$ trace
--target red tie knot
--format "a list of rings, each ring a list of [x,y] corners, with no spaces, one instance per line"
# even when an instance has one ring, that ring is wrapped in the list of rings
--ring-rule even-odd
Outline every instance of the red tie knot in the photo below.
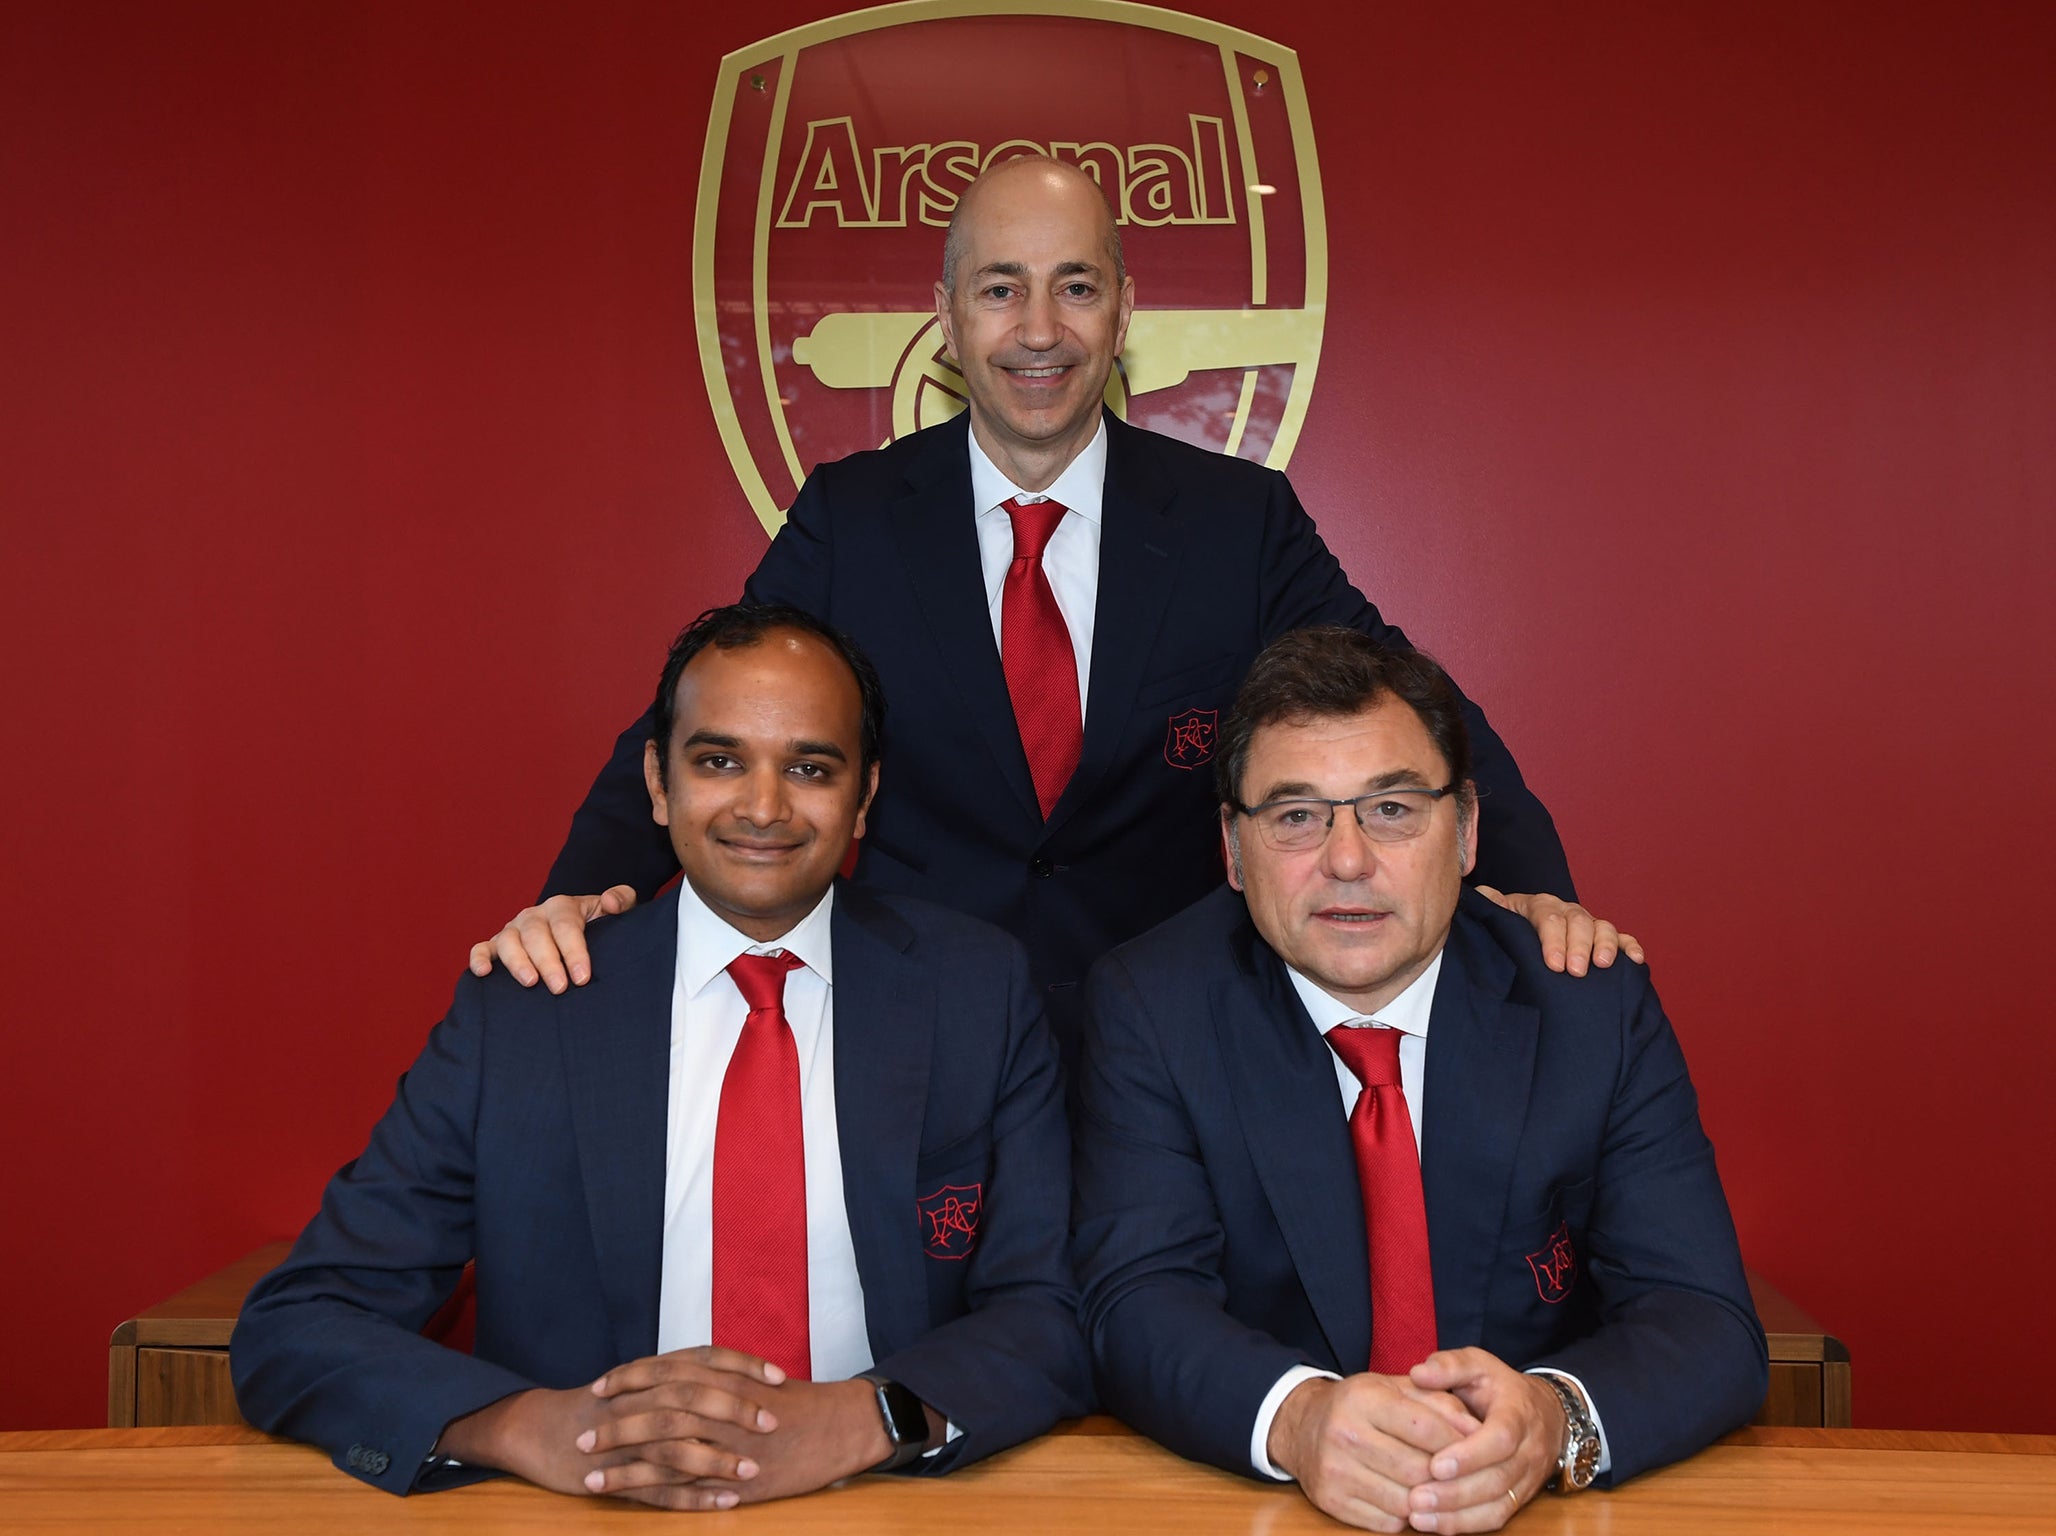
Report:
[[[742,954],[726,967],[752,1013],[763,1011],[781,1012],[785,975],[804,963],[789,951],[772,955]]]
[[[1009,499],[1001,504],[1012,522],[1014,541],[1014,560],[1039,563],[1049,540],[1068,509],[1064,505],[1048,499],[1032,502]]]
[[[1399,1045],[1402,1032],[1395,1029],[1344,1025],[1329,1030],[1325,1037],[1337,1055],[1367,1090],[1400,1084]]]

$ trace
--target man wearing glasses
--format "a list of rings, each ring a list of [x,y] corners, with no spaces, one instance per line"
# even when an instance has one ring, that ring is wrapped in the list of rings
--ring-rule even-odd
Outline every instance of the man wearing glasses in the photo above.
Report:
[[[1084,1310],[1106,1408],[1183,1454],[1256,1476],[1295,1480],[1330,1515],[1373,1530],[1494,1530],[1547,1485],[1570,1493],[1680,1458],[1750,1418],[1767,1388],[1766,1346],[1749,1300],[1735,1235],[1678,1043],[1642,967],[1616,967],[1575,981],[1546,967],[1532,927],[1461,886],[1476,857],[1475,797],[1460,697],[1436,663],[1343,628],[1288,633],[1257,657],[1222,729],[1216,773],[1230,885],[1105,958],[1088,979],[1076,1170],[1076,1243]]]

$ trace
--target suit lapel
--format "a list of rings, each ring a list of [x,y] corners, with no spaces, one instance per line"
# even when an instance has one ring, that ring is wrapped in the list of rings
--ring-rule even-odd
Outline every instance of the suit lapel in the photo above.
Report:
[[[656,1352],[662,1267],[671,1013],[677,937],[676,892],[656,901],[639,920],[640,947],[622,947],[588,988],[575,988],[559,1000],[559,1034],[593,1242],[619,1360],[630,1360]]]
[[[1458,910],[1432,1004],[1425,1073],[1423,1175],[1439,1336],[1446,1346],[1482,1338],[1488,1290],[1532,1084],[1541,1016],[1534,1007],[1507,1001],[1515,969],[1482,925]]]
[[[1370,1346],[1367,1240],[1355,1163],[1331,1055],[1292,989],[1281,960],[1246,927],[1236,940],[1242,964],[1211,993],[1214,1022],[1249,1151],[1297,1272],[1339,1368],[1346,1373],[1364,1370]]]
[[[901,561],[935,645],[939,672],[951,682],[961,714],[973,723],[1004,780],[1024,808],[1040,820],[1040,808],[1015,721],[988,609],[972,505],[967,414],[926,434],[925,449],[909,468],[906,493],[892,506],[892,521]]]
[[[836,1109],[845,1203],[865,1306],[867,1330],[876,1357],[921,1335],[929,1328],[926,1281],[916,1235],[915,1178],[937,1019],[937,1003],[931,985],[905,958],[914,934],[899,918],[859,888],[839,882],[831,919],[834,950],[834,1062]]]
[[[1056,830],[1092,793],[1113,765],[1133,713],[1134,703],[1172,588],[1178,525],[1168,514],[1174,492],[1141,433],[1107,414],[1108,449],[1100,535],[1099,571],[1084,735],[1079,766],[1050,816],[1050,831]]]

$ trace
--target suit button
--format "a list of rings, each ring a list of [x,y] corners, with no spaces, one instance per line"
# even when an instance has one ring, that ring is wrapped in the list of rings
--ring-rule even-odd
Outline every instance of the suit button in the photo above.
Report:
[[[1054,872],[1055,867],[1051,860],[1045,856],[1038,855],[1031,860],[1029,867],[1030,872],[1035,878],[1044,879],[1051,877]]]
[[[374,1451],[368,1459],[367,1466],[373,1476],[383,1476],[388,1469],[390,1464],[390,1455],[382,1451]]]

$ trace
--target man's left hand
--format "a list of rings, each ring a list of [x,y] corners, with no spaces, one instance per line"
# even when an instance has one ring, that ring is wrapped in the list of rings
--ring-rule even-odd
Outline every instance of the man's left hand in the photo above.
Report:
[[[1519,1372],[1485,1350],[1473,1347],[1436,1353],[1410,1371],[1411,1381],[1422,1390],[1452,1392],[1482,1423],[1477,1431],[1432,1456],[1430,1468],[1433,1481],[1414,1487],[1409,1496],[1410,1523],[1415,1530],[1441,1532],[1496,1531],[1533,1498],[1556,1470],[1567,1430],[1561,1402],[1546,1380]]]
[[[1508,894],[1481,884],[1474,889],[1489,900],[1528,919],[1535,928],[1542,945],[1545,962],[1550,969],[1583,977],[1591,965],[1610,967],[1622,952],[1637,963],[1646,963],[1642,945],[1631,935],[1621,933],[1613,923],[1596,917],[1577,903],[1568,903],[1549,893]]]

